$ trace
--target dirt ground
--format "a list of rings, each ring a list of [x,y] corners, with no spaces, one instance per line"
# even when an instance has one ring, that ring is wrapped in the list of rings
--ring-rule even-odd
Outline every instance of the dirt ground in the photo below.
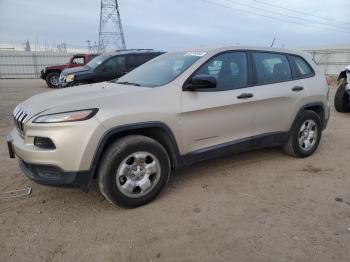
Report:
[[[50,91],[41,80],[0,80],[0,193],[32,186],[32,193],[28,196],[0,200],[0,261],[257,261],[261,262],[282,261],[350,261],[350,163],[349,159],[350,141],[350,114],[339,114],[332,109],[331,119],[318,149],[314,155],[305,159],[295,159],[285,155],[278,149],[267,149],[249,152],[199,164],[175,173],[162,193],[154,202],[136,209],[124,209],[112,206],[99,194],[96,183],[88,194],[77,189],[55,188],[37,185],[22,175],[16,160],[8,158],[5,136],[12,126],[11,113],[17,103],[37,93]]]

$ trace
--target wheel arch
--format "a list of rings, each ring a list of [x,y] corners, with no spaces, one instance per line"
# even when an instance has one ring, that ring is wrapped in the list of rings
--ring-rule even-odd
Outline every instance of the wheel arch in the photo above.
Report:
[[[114,127],[108,130],[100,140],[96,149],[90,169],[94,177],[101,158],[106,148],[113,142],[119,139],[128,135],[143,135],[151,138],[157,141],[164,147],[168,154],[170,159],[172,169],[176,169],[180,167],[182,163],[178,146],[174,135],[170,128],[165,124],[161,122],[144,122],[138,123]]]
[[[322,129],[325,129],[327,122],[325,118],[325,108],[323,103],[321,102],[315,102],[311,103],[308,103],[303,105],[299,110],[293,122],[293,125],[290,127],[292,128],[296,122],[298,118],[305,110],[309,110],[314,112],[319,115],[321,121]]]

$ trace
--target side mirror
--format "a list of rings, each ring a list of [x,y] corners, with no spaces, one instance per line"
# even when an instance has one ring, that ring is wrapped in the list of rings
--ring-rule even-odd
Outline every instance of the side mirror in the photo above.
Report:
[[[210,75],[202,74],[198,75],[197,75],[191,78],[189,82],[186,86],[186,89],[191,90],[201,89],[214,88],[218,85],[217,84],[216,78]]]

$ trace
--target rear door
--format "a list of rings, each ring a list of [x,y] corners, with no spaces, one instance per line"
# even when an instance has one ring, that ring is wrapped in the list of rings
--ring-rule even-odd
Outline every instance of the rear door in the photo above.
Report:
[[[251,97],[239,98],[243,94],[250,94],[250,89],[248,86],[248,74],[249,70],[247,53],[243,51],[229,52],[217,55],[203,64],[192,76],[203,74],[214,76],[217,80],[217,86],[213,89],[206,89],[191,91],[182,91],[182,101],[181,124],[183,132],[183,153],[187,153],[212,146],[225,145],[241,139],[245,141],[249,141],[251,136],[253,116],[253,111],[250,103]]]
[[[153,54],[149,54],[145,53],[146,54],[131,54],[127,56],[126,65],[126,72],[124,73],[127,73],[138,67],[143,64],[152,59],[158,55]]]
[[[302,80],[296,78],[294,68],[288,55],[279,53],[254,51],[252,53],[252,59],[256,74],[255,75],[255,86],[251,88],[254,96],[252,105],[254,109],[254,115],[253,136],[272,134],[276,132],[285,132],[289,130],[294,119],[299,102],[305,94],[305,91]]]

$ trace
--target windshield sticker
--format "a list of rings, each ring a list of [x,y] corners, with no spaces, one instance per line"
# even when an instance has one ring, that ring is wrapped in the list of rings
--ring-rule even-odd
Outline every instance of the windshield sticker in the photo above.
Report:
[[[206,53],[207,52],[200,51],[197,51],[193,52],[189,52],[185,53],[185,56],[196,56],[201,57],[205,55]]]

